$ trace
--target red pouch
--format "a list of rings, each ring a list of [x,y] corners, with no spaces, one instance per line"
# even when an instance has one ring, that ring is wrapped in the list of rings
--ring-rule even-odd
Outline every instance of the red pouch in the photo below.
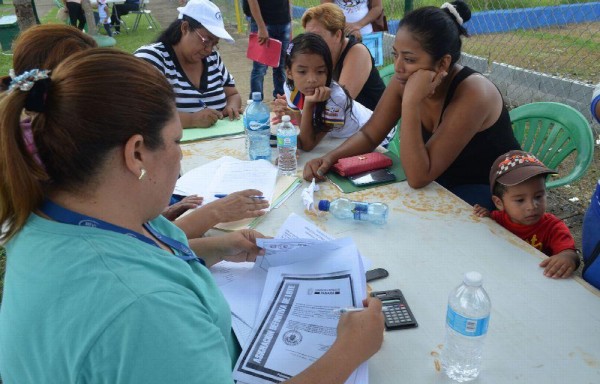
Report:
[[[390,158],[378,152],[373,152],[364,154],[340,159],[331,167],[333,171],[345,177],[354,175],[359,173],[388,167],[392,166],[393,162]]]

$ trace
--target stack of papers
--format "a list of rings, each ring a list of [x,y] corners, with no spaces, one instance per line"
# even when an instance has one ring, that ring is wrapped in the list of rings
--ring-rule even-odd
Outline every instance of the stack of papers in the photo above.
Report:
[[[303,182],[296,177],[284,176],[278,176],[278,168],[266,160],[244,161],[228,156],[224,156],[216,160],[193,169],[186,173],[177,181],[174,193],[185,196],[195,194],[204,198],[203,205],[219,199],[215,195],[225,195],[247,189],[256,189],[261,191],[266,200],[270,202],[268,210],[279,207]],[[259,221],[261,217],[240,220],[235,222],[217,224],[216,228],[224,230],[235,230],[249,228],[254,228]]]
[[[222,262],[212,267],[211,271],[229,303],[232,311],[232,326],[243,349],[234,371],[234,378],[240,383],[254,384],[283,381],[298,374],[320,357],[335,340],[339,313],[335,310],[344,307],[360,307],[366,294],[365,263],[352,239],[346,238],[336,240],[315,226],[293,213],[281,228],[275,239],[256,239],[267,253],[257,259],[256,263],[234,263]],[[368,379],[367,363],[359,367],[346,383],[366,383]]]

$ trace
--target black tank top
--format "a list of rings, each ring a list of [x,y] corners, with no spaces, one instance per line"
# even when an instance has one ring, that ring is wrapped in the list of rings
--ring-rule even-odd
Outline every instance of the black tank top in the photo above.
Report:
[[[371,110],[374,110],[385,89],[385,85],[383,82],[375,65],[373,57],[371,55],[371,71],[368,78],[360,92],[355,99],[359,103]],[[339,79],[343,67],[343,63],[347,54],[352,47],[357,44],[363,44],[356,40],[354,36],[349,36],[349,41],[345,48],[342,52],[334,69],[333,74],[333,79],[337,82]]]
[[[497,157],[511,150],[517,150],[522,149],[514,136],[508,111],[504,105],[497,121],[487,129],[476,134],[462,151],[456,159],[436,181],[447,189],[458,185],[471,184],[489,184],[489,175],[491,167]],[[477,72],[468,67],[464,68],[455,76],[450,85],[443,107],[441,117],[451,101],[458,86],[465,78]],[[424,142],[428,141],[433,134],[422,128]]]

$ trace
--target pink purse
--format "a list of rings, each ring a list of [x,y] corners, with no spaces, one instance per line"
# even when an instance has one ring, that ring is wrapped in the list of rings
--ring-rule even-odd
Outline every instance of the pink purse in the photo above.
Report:
[[[363,172],[385,168],[392,166],[393,162],[390,158],[378,152],[373,152],[364,154],[340,159],[331,167],[333,171],[345,177],[354,175]]]

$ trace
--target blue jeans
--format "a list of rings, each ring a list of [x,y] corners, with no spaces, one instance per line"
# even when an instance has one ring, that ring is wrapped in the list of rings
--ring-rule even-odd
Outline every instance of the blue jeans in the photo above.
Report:
[[[284,95],[283,85],[286,79],[285,70],[285,58],[287,49],[290,39],[291,23],[286,24],[282,24],[266,25],[269,37],[282,41],[282,47],[279,68],[273,68],[273,84],[274,88],[273,93],[273,99],[278,95]],[[251,74],[250,84],[251,88],[249,98],[250,100],[253,92],[260,92],[263,97],[263,87],[264,77],[266,74],[268,66],[257,62],[253,62],[253,68]],[[258,27],[254,20],[252,20],[250,26],[251,32],[258,32]]]
[[[491,198],[491,193],[489,185],[485,184],[466,184],[464,185],[459,185],[449,188],[448,189],[457,196],[471,205],[479,204],[481,206],[486,208],[490,211],[496,209]]]

